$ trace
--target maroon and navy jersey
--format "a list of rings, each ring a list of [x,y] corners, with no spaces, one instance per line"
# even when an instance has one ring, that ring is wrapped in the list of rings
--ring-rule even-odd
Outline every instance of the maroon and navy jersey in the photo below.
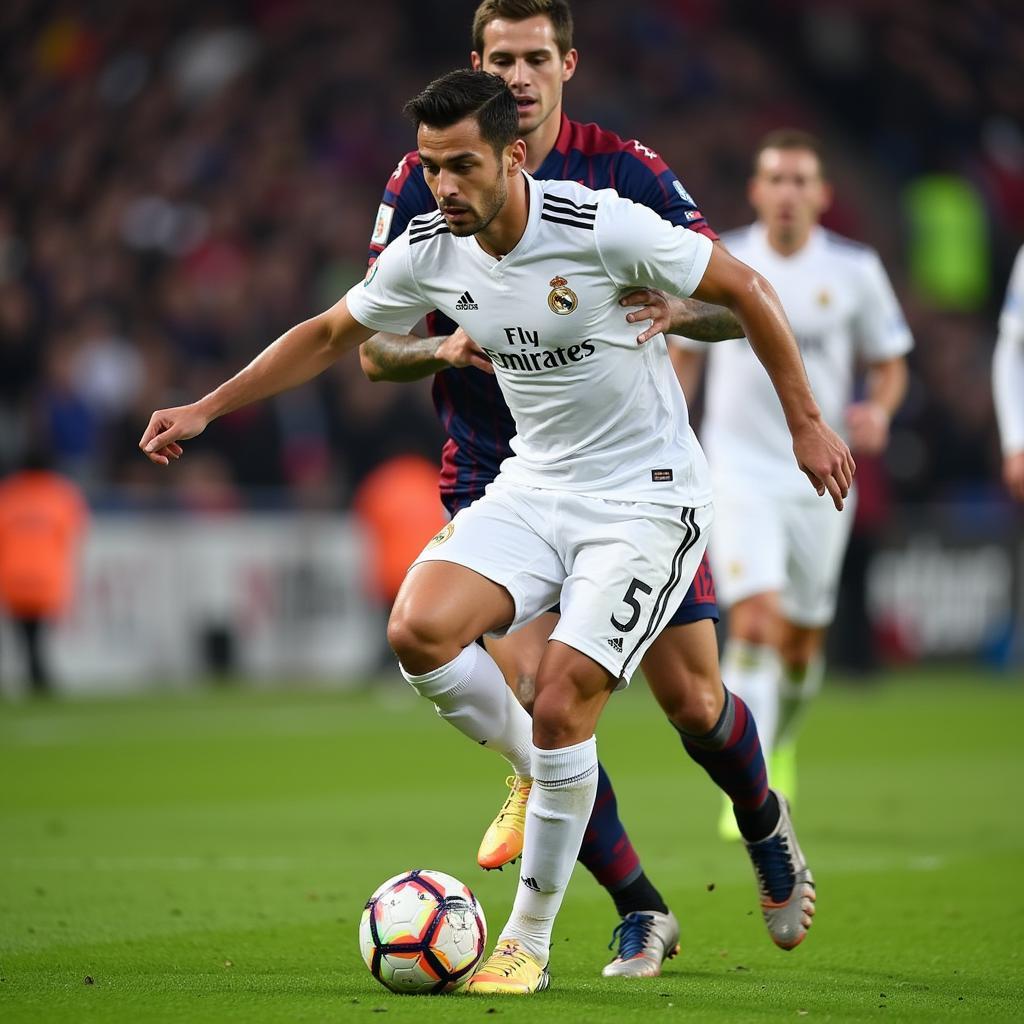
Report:
[[[539,180],[573,180],[594,189],[613,188],[623,197],[647,206],[671,223],[717,238],[686,189],[657,153],[634,140],[626,141],[596,125],[575,123],[564,116],[555,146],[533,176]],[[497,476],[501,462],[512,454],[508,442],[517,430],[493,375],[472,367],[446,370],[434,375],[433,402],[448,438],[442,452],[441,498],[451,514],[481,496],[487,484]],[[436,202],[426,183],[417,152],[404,156],[387,184],[371,240],[369,255],[370,265],[389,242],[404,232],[411,218],[437,210]],[[452,334],[456,325],[436,312],[427,321],[432,334]]]

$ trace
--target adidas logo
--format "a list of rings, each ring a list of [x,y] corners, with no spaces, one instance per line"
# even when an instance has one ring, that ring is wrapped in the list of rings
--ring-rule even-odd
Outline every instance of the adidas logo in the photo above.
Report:
[[[616,637],[607,640],[607,642],[614,651],[621,654],[623,651],[623,639],[620,637]]]
[[[459,299],[455,305],[455,309],[460,311],[471,310],[478,310],[479,306],[473,299],[468,290],[463,292]]]
[[[525,877],[521,879],[523,885],[535,892],[540,892],[541,890],[539,885],[535,878],[531,877]]]

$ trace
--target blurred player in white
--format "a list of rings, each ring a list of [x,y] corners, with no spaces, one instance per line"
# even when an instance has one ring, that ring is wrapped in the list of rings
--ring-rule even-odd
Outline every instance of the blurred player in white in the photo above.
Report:
[[[1018,501],[1024,501],[1024,246],[1018,252],[1007,288],[999,325],[999,332],[993,359],[993,390],[1003,455],[1003,479],[1011,495]]]
[[[597,781],[596,723],[612,691],[624,686],[685,593],[703,554],[712,515],[706,462],[691,429],[662,338],[641,346],[621,315],[620,294],[640,281],[731,308],[743,324],[786,411],[796,460],[816,490],[841,509],[855,470],[849,449],[822,420],[779,300],[763,278],[707,240],[608,190],[596,192],[571,182],[537,182],[526,174],[515,97],[500,77],[465,69],[436,80],[406,107],[417,124],[418,151],[439,210],[417,218],[334,307],[286,332],[241,372],[195,404],[154,412],[139,445],[153,461],[164,464],[181,456],[181,444],[220,415],[308,380],[379,330],[405,334],[431,309],[456,318],[488,355],[518,429],[512,452],[483,497],[461,512],[430,542],[407,576],[392,611],[387,634],[407,680],[457,731],[500,752],[533,780],[514,910],[490,959],[468,983],[469,992],[524,995],[546,987],[551,932],[591,813]],[[765,834],[747,845],[762,891],[762,910],[776,943],[790,949],[803,939],[814,912],[814,886],[783,800],[767,790],[756,731],[731,716],[729,693],[715,695],[725,708],[711,738],[719,751],[738,755],[742,731],[750,756],[730,756],[730,773],[757,772]],[[518,628],[558,602],[562,613],[537,670],[533,724],[477,637]]]
[[[767,758],[770,784],[792,799],[795,787],[795,738],[802,711],[822,685],[824,634],[834,615],[837,584],[854,512],[851,502],[840,515],[823,515],[820,504],[805,500],[803,476],[794,467],[784,413],[748,344],[741,339],[708,346],[690,341],[675,357],[683,384],[692,390],[703,354],[708,360],[702,440],[711,468],[716,514],[715,533],[708,549],[722,604],[730,610],[722,673],[730,688],[741,695],[754,714]],[[853,453],[878,454],[887,446],[890,420],[907,388],[905,357],[913,341],[877,252],[822,228],[818,220],[832,201],[817,140],[804,132],[783,129],[766,137],[757,150],[748,195],[758,219],[750,226],[722,236],[731,253],[763,274],[776,289],[796,335],[811,384],[827,422],[845,423]],[[853,401],[857,365],[866,367],[865,397]],[[720,818],[723,835],[738,836],[731,813]]]

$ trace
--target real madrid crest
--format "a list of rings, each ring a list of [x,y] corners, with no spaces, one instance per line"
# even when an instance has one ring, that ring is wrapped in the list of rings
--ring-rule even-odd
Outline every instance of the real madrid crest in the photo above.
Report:
[[[572,289],[568,287],[567,279],[556,275],[549,283],[552,289],[548,296],[548,304],[553,313],[560,315],[569,315],[577,308],[578,298]]]

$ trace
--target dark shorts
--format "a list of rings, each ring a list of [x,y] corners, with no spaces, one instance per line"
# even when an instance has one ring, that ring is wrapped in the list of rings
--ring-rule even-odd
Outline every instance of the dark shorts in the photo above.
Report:
[[[714,582],[706,551],[693,581],[677,610],[663,628],[685,625],[705,619],[710,619],[717,623],[720,617],[716,597]],[[452,518],[462,509],[468,506],[481,495],[466,496],[442,495],[442,502]],[[557,605],[550,610],[557,613],[559,609]]]
[[[719,614],[713,578],[707,554],[705,552],[693,581],[678,609],[668,621],[665,628],[684,625],[704,619],[710,619],[719,622]]]

